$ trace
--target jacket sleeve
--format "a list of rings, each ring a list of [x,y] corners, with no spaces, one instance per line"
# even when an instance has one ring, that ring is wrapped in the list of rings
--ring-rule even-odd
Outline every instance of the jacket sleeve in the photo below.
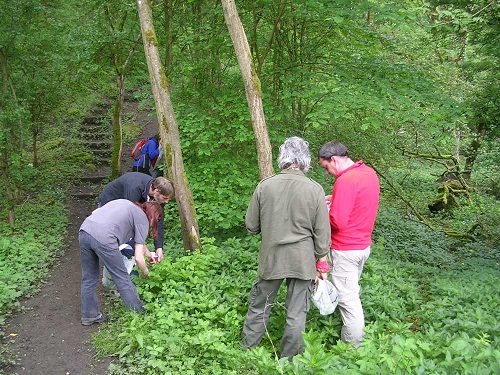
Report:
[[[147,151],[149,156],[149,159],[152,160],[159,156],[160,149],[158,143],[156,142],[157,141],[153,139],[149,142],[148,143],[148,147]]]
[[[329,251],[331,242],[331,230],[327,206],[324,199],[324,194],[322,191],[321,194],[318,198],[315,221],[313,232],[313,238],[315,251],[315,255],[316,259],[321,258],[327,255]]]
[[[246,227],[249,232],[253,234],[257,234],[261,232],[260,219],[260,208],[259,199],[258,186],[256,190],[253,194],[246,213],[245,220]]]
[[[141,202],[143,189],[141,186],[134,186],[131,184],[125,184],[123,189],[123,193],[124,193],[122,198],[134,202]]]
[[[245,225],[250,233],[255,234],[260,233],[260,214],[259,191],[259,187],[257,186],[248,205],[247,212],[245,216]]]

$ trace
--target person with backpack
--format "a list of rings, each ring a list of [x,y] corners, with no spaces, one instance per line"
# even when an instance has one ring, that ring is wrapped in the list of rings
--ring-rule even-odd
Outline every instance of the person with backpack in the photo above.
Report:
[[[132,171],[135,172],[140,172],[151,176],[150,168],[155,166],[156,162],[162,151],[161,146],[159,142],[160,138],[159,134],[157,134],[153,137],[149,137],[147,141],[145,140],[140,140],[136,145],[132,151],[132,155],[131,155],[134,160]]]

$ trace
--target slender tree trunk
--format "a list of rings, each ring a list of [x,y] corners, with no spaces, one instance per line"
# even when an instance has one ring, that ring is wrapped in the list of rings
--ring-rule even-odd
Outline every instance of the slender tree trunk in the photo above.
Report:
[[[251,117],[254,133],[256,138],[259,170],[261,179],[270,176],[274,173],[272,163],[272,151],[266,126],[262,102],[262,95],[259,77],[257,75],[252,61],[250,49],[242,24],[239,18],[235,4],[233,0],[221,0],[224,12],[225,19],[235,50],[245,87],[246,95]]]
[[[172,26],[171,28],[172,23],[173,11],[173,0],[164,0],[165,27],[165,35],[166,39],[165,48],[165,66],[166,74],[169,74],[171,72],[173,57],[172,47],[173,43]]]
[[[10,176],[11,166],[10,160],[11,151],[13,146],[8,142],[0,147],[0,169],[2,178],[4,182],[7,198],[6,205],[8,209],[8,222],[11,229],[15,224],[15,208],[17,200],[17,192],[14,185],[11,182]],[[0,48],[0,67],[2,74],[2,96],[7,97],[9,87],[11,88],[12,94],[15,101],[17,101],[16,95],[11,81],[7,64],[7,57]],[[13,132],[13,124],[6,122],[6,128],[2,130],[7,133],[6,139],[10,139],[9,134]],[[0,99],[0,112],[4,112],[4,104]],[[16,139],[14,136],[12,139]]]
[[[143,0],[137,0],[138,10],[145,53],[147,62],[160,130],[161,140],[168,169],[168,174],[174,185],[175,195],[181,222],[182,236],[185,249],[189,251],[201,249],[201,245],[193,198],[184,169],[178,128],[169,94],[167,77],[162,66],[158,50],[158,44],[155,33],[150,2]]]
[[[117,98],[116,98],[113,110],[113,143],[112,160],[111,165],[112,169],[111,178],[114,179],[120,176],[122,172],[121,169],[121,159],[123,138],[122,115],[124,103],[124,76],[122,72],[117,75]]]

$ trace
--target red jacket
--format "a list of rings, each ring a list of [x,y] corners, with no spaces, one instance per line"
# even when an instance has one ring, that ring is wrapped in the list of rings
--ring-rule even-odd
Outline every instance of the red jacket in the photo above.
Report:
[[[378,208],[379,201],[380,187],[378,177],[373,169],[365,165],[362,161],[358,161],[353,165],[345,170],[337,174],[335,183],[333,189],[329,215],[331,227],[331,248],[338,250],[361,250],[371,245],[372,241],[371,236],[373,229]]]

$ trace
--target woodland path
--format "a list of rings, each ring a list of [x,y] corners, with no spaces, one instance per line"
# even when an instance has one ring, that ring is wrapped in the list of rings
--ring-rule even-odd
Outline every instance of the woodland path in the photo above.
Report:
[[[104,375],[112,359],[108,357],[99,358],[91,345],[91,335],[99,329],[99,325],[83,326],[80,322],[80,290],[81,274],[78,235],[78,229],[85,218],[96,208],[97,196],[110,174],[109,162],[111,153],[109,142],[110,137],[109,121],[105,117],[108,108],[100,107],[81,124],[81,138],[93,152],[95,161],[98,166],[96,171],[85,176],[73,187],[67,206],[69,213],[69,225],[63,249],[64,253],[49,272],[49,276],[37,295],[21,302],[23,312],[19,313],[8,319],[5,329],[5,333],[12,349],[18,354],[18,364],[8,369],[6,374],[31,375]],[[129,172],[132,163],[124,155],[122,169]],[[104,292],[100,287],[101,308],[106,312]],[[145,131],[151,130],[151,119],[142,122],[150,126]]]

